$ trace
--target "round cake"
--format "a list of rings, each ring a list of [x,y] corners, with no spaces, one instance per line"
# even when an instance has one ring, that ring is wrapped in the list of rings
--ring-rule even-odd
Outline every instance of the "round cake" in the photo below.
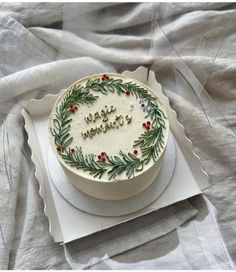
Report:
[[[70,181],[81,191],[96,198],[111,200],[117,200],[131,197],[145,190],[157,177],[161,168],[163,155],[167,144],[169,128],[169,124],[165,110],[155,93],[145,85],[138,81],[119,74],[112,73],[110,74],[99,74],[86,77],[79,80],[73,84],[60,95],[54,106],[49,119],[49,137],[52,148],[64,171]]]

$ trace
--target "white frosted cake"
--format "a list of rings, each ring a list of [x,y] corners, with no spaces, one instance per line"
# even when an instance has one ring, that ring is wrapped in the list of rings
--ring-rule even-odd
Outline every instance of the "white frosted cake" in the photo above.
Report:
[[[142,83],[122,75],[115,74],[101,74],[85,77],[74,83],[60,95],[53,108],[49,122],[49,135],[52,148],[70,181],[81,191],[96,198],[111,200],[123,199],[131,197],[146,189],[157,177],[161,168],[163,155],[167,144],[169,128],[169,124],[165,110],[155,93]]]

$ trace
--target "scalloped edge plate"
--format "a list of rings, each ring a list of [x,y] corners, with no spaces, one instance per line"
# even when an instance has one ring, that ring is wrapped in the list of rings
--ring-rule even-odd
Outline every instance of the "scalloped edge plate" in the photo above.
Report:
[[[171,107],[168,99],[163,93],[161,86],[157,83],[154,72],[150,71],[149,78],[147,82],[147,68],[143,67],[139,67],[134,71],[125,71],[124,74],[140,81],[147,85],[157,92],[160,100],[166,108],[170,124],[170,128],[175,139],[177,150],[177,164],[172,182],[172,189],[168,187],[166,191],[153,203],[144,209],[130,215],[117,217],[110,217],[106,218],[85,213],[77,209],[71,205],[58,193],[53,184],[48,181],[48,171],[45,162],[47,158],[47,151],[49,144],[38,140],[41,130],[45,130],[45,124],[55,101],[62,91],[56,95],[50,94],[39,100],[34,99],[29,101],[22,113],[25,121],[25,129],[28,135],[28,144],[32,151],[31,158],[35,166],[35,175],[39,182],[39,192],[44,202],[44,212],[49,221],[49,230],[55,242],[68,242],[97,232],[138,217],[198,194],[209,186],[207,173],[202,168],[200,158],[193,151],[193,147],[192,143],[185,135],[183,125],[178,122],[176,113]],[[182,180],[186,182],[187,187],[183,190],[177,186],[173,186],[177,179],[177,175],[179,181]],[[62,207],[68,209],[66,213],[63,209],[63,216],[58,214]],[[73,224],[77,223],[80,222],[80,228],[73,229]],[[34,122],[37,118],[37,124]]]

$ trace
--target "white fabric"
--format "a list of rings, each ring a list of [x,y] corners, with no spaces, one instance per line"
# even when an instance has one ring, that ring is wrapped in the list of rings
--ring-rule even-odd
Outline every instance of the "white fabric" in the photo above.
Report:
[[[235,115],[235,41],[235,5],[220,3],[191,3],[167,4],[141,3],[137,4],[125,3],[64,4],[60,3],[0,3],[0,30],[0,107],[1,119],[0,184],[0,268],[20,269],[107,268],[199,269],[233,268],[236,260],[236,242],[234,238],[236,229],[235,204],[235,166],[236,160]],[[56,93],[77,79],[85,75],[97,72],[124,71],[142,65],[150,65],[165,90],[185,127],[186,133],[193,142],[196,151],[201,157],[204,169],[209,173],[211,186],[205,193],[205,198],[196,197],[187,202],[162,210],[148,220],[144,218],[135,223],[127,224],[100,234],[66,246],[65,256],[63,246],[53,243],[48,230],[48,223],[43,211],[43,204],[38,192],[38,187],[24,129],[20,110],[30,98],[39,98],[48,93]],[[198,97],[175,68],[179,68],[191,85],[194,74],[207,90],[193,89],[202,96]],[[98,259],[90,257],[101,257],[106,254],[113,259]],[[198,213],[196,217],[181,227],[179,226]]]

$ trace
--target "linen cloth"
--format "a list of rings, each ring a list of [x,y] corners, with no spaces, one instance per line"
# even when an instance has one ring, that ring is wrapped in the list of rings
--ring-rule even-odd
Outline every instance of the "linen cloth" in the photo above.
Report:
[[[125,3],[75,3],[71,4],[55,3],[1,3],[0,8],[0,39],[1,43],[0,56],[0,102],[2,142],[1,150],[0,231],[0,268],[19,269],[65,269],[69,268],[118,269],[126,268],[161,269],[203,269],[233,268],[235,264],[236,252],[235,232],[236,228],[235,207],[235,162],[236,158],[235,121],[235,50],[235,5],[224,3],[193,3],[171,4],[141,3],[137,4]],[[64,247],[54,243],[48,231],[48,223],[43,211],[43,203],[39,195],[37,181],[34,176],[34,170],[20,112],[30,98],[40,98],[49,93],[57,93],[82,76],[103,71],[110,72],[136,68],[141,65],[150,65],[160,83],[165,87],[165,91],[185,128],[187,134],[194,144],[195,150],[202,160],[203,166],[210,176],[211,187],[204,192],[204,197],[199,196],[169,207],[149,216],[68,245]],[[191,71],[205,87],[198,99],[186,82],[181,81],[175,67],[184,67],[184,71]],[[193,217],[191,221],[180,227],[184,222]]]

